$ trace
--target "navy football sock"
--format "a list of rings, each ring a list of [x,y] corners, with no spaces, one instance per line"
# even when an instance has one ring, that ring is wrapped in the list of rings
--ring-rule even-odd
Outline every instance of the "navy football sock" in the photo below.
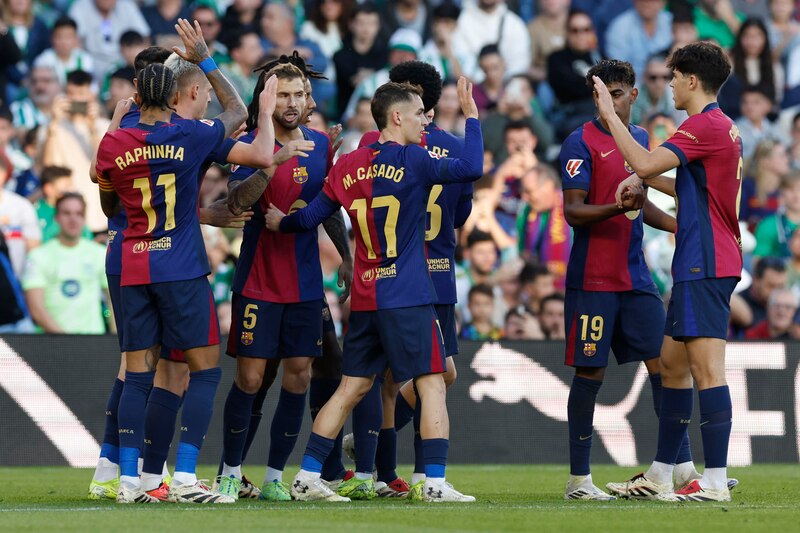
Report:
[[[693,408],[693,389],[675,389],[663,386],[661,411],[659,419],[659,425],[658,446],[655,461],[666,464],[675,464],[680,449],[685,439]]]
[[[283,471],[290,455],[294,448],[301,428],[305,409],[305,393],[296,394],[281,388],[279,399],[272,422],[270,435],[271,439],[267,465],[271,468],[279,471]]]
[[[224,463],[230,466],[238,466],[242,464],[243,452],[252,416],[252,405],[256,395],[245,393],[233,382],[225,403],[223,423],[223,439]]]
[[[217,367],[200,371],[191,372],[189,386],[185,395],[185,400],[181,418],[182,431],[176,459],[175,472],[181,472],[194,473],[196,468],[196,460],[209,426],[213,412],[213,406],[216,390],[221,378],[221,368]]]
[[[254,440],[263,417],[262,409],[269,389],[269,387],[265,387],[263,385],[255,395],[251,409],[251,416],[244,448],[242,454],[242,463],[244,463]]]
[[[138,459],[143,440],[144,428],[144,414],[148,395],[153,383],[154,372],[134,372],[126,371],[126,378],[120,398],[118,409],[118,424],[120,455],[120,476],[138,477]]]
[[[446,467],[448,454],[449,444],[448,439],[423,439],[421,444],[425,465],[424,470],[427,478],[445,478]]]
[[[593,426],[593,418],[597,394],[602,386],[602,381],[593,380],[577,376],[574,376],[568,400],[568,414],[570,461],[570,475],[581,476],[590,474],[590,460]]]
[[[354,443],[356,454],[355,466],[356,472],[365,473],[372,473],[374,466],[379,434],[383,420],[382,399],[381,393],[382,381],[376,378],[370,390],[353,409],[353,427]]]
[[[732,423],[732,406],[729,388],[727,385],[699,391],[699,403],[701,415],[700,427],[703,441],[705,468],[725,468],[727,464],[727,455]]]
[[[652,393],[654,408],[657,415],[660,419],[660,414],[662,398],[662,382],[660,374],[653,374],[649,376],[652,389]],[[692,461],[692,455],[688,430],[681,444],[676,460],[676,464],[679,464]]]
[[[375,465],[377,469],[378,480],[388,484],[395,480],[398,476],[396,472],[397,460],[397,436],[395,428],[385,428],[380,430],[377,442],[377,451],[375,461]]]
[[[166,461],[174,434],[175,424],[181,400],[179,396],[165,389],[153,387],[149,396],[145,412],[143,463],[142,473],[161,474]]]
[[[312,421],[315,420],[317,415],[321,409],[333,395],[341,382],[339,378],[311,378],[309,390],[309,405]],[[343,432],[341,430],[334,441],[333,448],[322,467],[321,477],[326,480],[330,481],[343,478],[346,472],[342,459],[342,446]]]
[[[394,430],[399,431],[407,425],[413,420],[415,409],[409,405],[402,393],[398,392],[395,405],[395,421]]]
[[[324,462],[329,454],[330,454],[334,444],[334,439],[326,438],[312,432],[307,445],[301,465],[301,469],[305,470],[309,472],[320,473]]]
[[[118,419],[118,410],[120,399],[124,386],[124,382],[117,378],[115,380],[106,405],[106,420],[105,425],[104,438],[102,443],[100,457],[108,459],[111,463],[119,464],[119,442]]]

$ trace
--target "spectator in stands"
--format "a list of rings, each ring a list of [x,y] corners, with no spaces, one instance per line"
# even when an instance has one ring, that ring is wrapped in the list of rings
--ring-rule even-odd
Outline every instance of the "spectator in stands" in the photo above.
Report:
[[[752,254],[756,257],[776,257],[785,258],[789,257],[788,242],[790,237],[800,223],[800,172],[794,171],[783,177],[780,187],[780,209],[774,214],[766,217],[757,225],[755,233],[756,239],[756,247]]]
[[[509,10],[504,0],[479,0],[474,3],[466,4],[459,17],[457,28],[453,38],[454,46],[464,50],[475,58],[482,48],[488,44],[496,44],[506,64],[508,75],[527,74],[531,64],[530,49],[530,38],[525,24],[519,16]],[[482,81],[482,72],[465,72],[476,82]]]
[[[151,36],[155,44],[158,44],[158,38],[161,36],[168,36],[171,38],[175,33],[175,26],[179,18],[188,18],[190,14],[188,7],[188,3],[184,3],[183,0],[158,0],[153,4],[144,6],[141,11],[142,15],[150,28]]]
[[[19,148],[17,136],[13,124],[13,118],[9,110],[5,108],[0,108],[0,151],[4,152],[14,169],[14,173],[7,179],[6,187],[14,191],[23,196],[27,196],[27,191],[19,188],[16,179],[17,175],[21,172],[29,169],[32,165],[32,161],[23,150]]]
[[[0,232],[3,233],[11,265],[17,278],[21,278],[26,256],[29,252],[41,243],[41,233],[34,209],[28,200],[5,188],[6,181],[13,171],[13,167],[3,152],[0,150]]]
[[[36,202],[34,206],[42,233],[42,242],[46,242],[58,236],[61,228],[56,220],[56,206],[59,198],[73,190],[73,182],[70,169],[63,167],[51,167],[43,168],[41,175],[42,198]],[[84,226],[83,231],[83,238],[92,239],[92,233]]]
[[[108,99],[106,103],[106,111],[108,116],[112,116],[117,103],[122,100],[133,97],[136,91],[133,82],[135,75],[135,69],[132,67],[122,67],[111,74],[109,84]]]
[[[18,279],[14,272],[10,262],[9,253],[3,233],[0,230],[0,334],[15,333],[31,333],[36,329],[28,315],[25,299]]]
[[[676,122],[671,115],[661,113],[655,113],[645,117],[643,126],[648,131],[651,150],[662,144],[672,136],[678,128]]]
[[[473,86],[473,96],[478,109],[482,116],[486,116],[490,112],[495,112],[504,90],[504,84],[506,67],[498,48],[495,44],[490,44],[483,47],[480,51],[478,57],[478,64],[483,74],[483,81]]]
[[[89,170],[91,162],[99,144],[108,127],[109,121],[101,116],[101,107],[92,88],[92,78],[89,73],[82,71],[74,71],[68,75],[65,94],[57,98],[53,105],[53,120],[48,126],[43,149],[42,161],[44,166],[63,166],[72,171],[74,190],[83,194],[87,207],[84,215],[88,226],[92,232],[106,231],[107,219],[101,209],[96,185],[89,180]]]
[[[342,113],[347,106],[356,87],[374,72],[384,67],[388,57],[388,51],[382,40],[377,38],[380,30],[380,18],[375,4],[369,0],[355,7],[352,21],[349,26],[350,33],[345,37],[342,48],[333,57],[336,73],[338,112]]]
[[[483,283],[475,285],[469,290],[468,297],[468,307],[471,318],[471,321],[463,325],[460,332],[460,338],[475,341],[498,340],[503,337],[501,329],[495,326],[492,320],[494,309],[494,294],[491,286]]]
[[[47,66],[53,68],[58,75],[59,81],[62,85],[66,83],[66,75],[70,72],[77,70],[84,70],[90,72],[94,71],[94,63],[90,54],[81,48],[81,44],[77,31],[77,23],[69,17],[62,17],[56,21],[52,30],[51,37],[52,47],[46,50],[35,59],[34,66]]]
[[[0,107],[7,107],[9,103],[7,97],[8,69],[21,60],[22,55],[13,37],[9,32],[9,29],[5,22],[0,17]]]
[[[779,288],[771,292],[768,298],[766,313],[766,318],[746,330],[744,338],[750,340],[784,340],[790,338],[790,333],[798,307],[798,294],[787,288]]]
[[[491,235],[479,230],[473,230],[468,234],[464,254],[463,268],[457,269],[456,274],[456,282],[458,301],[457,305],[465,322],[470,320],[469,310],[466,306],[469,289],[476,284],[490,284],[492,274],[498,262],[498,252]]]
[[[431,24],[432,20],[430,6],[428,0],[389,0],[382,3],[381,16],[382,28],[385,33],[390,35],[399,29],[404,28],[414,31],[421,36],[423,42],[427,41],[431,36]]]
[[[770,296],[775,290],[786,288],[788,280],[788,275],[784,259],[773,257],[765,257],[758,260],[754,260],[753,277],[750,287],[746,290],[733,295],[731,299],[731,322],[735,332],[741,333],[752,326],[759,323],[767,317],[766,305]],[[734,312],[734,308],[740,310],[740,312]]]
[[[356,106],[356,110],[354,114],[347,123],[348,127],[344,134],[344,138],[340,153],[345,154],[355,150],[358,146],[362,137],[365,133],[377,129],[371,111],[371,99],[367,98],[360,98]],[[439,123],[437,112],[437,124]]]
[[[687,112],[675,109],[670,83],[672,79],[672,71],[666,65],[666,57],[662,55],[656,55],[649,59],[639,82],[639,94],[631,109],[631,122],[640,125],[651,115],[659,113],[670,116],[677,125],[687,118]]]
[[[537,15],[528,25],[531,43],[531,65],[529,71],[530,76],[537,82],[545,80],[547,75],[547,63],[549,55],[553,52],[561,49],[565,46],[567,17],[570,9],[570,0],[541,0],[540,5],[540,10]]]
[[[131,0],[75,0],[69,10],[69,16],[78,23],[78,31],[85,49],[91,54],[95,61],[95,68],[93,72],[96,79],[101,81],[120,57],[119,41],[123,33],[129,30],[133,30],[144,36],[149,36],[150,30],[137,5]]]
[[[605,44],[604,39],[609,24],[619,15],[633,7],[633,0],[572,0],[570,9],[579,10],[590,14],[598,35],[600,48],[604,50]]]
[[[793,114],[790,131],[791,136],[790,157],[790,167],[796,170],[800,170],[800,112]]]
[[[514,233],[514,226],[516,217],[522,206],[521,183],[522,177],[539,164],[539,160],[535,154],[538,140],[529,122],[523,121],[507,122],[503,136],[506,150],[509,155],[495,171],[492,188],[498,211],[498,217],[502,226],[510,233]]]
[[[674,50],[682,47],[698,40],[698,33],[697,28],[694,23],[694,17],[693,8],[687,4],[676,4],[671,6],[673,17],[671,26],[672,38],[672,42],[669,48],[663,51],[662,55],[668,56]]]
[[[331,60],[336,52],[342,48],[344,38],[348,31],[348,26],[351,20],[355,4],[355,0],[320,0],[314,2],[308,15],[308,19],[303,23],[299,33],[300,37],[316,43],[327,59]],[[335,64],[330,60],[324,74],[331,80],[336,81]]]
[[[782,178],[789,172],[790,168],[786,147],[779,142],[767,138],[757,145],[745,169],[745,176],[741,188],[740,213],[740,220],[746,222],[750,231],[754,231],[758,223],[764,218],[775,213],[780,206],[779,191]]]
[[[211,56],[219,66],[230,61],[227,48],[223,43],[219,41],[219,37],[222,27],[216,10],[209,5],[199,4],[196,3],[191,15],[191,20],[197,20],[200,25]]]
[[[457,27],[457,22],[460,15],[460,9],[450,0],[445,0],[433,9],[432,16],[431,36],[425,43],[419,55],[419,59],[435,66],[444,80],[456,80],[467,73],[475,72],[477,57],[461,47],[458,43],[454,43],[453,36]]]
[[[504,338],[510,340],[543,340],[545,337],[538,320],[533,312],[524,306],[519,306],[508,311],[505,318],[504,329]]]
[[[789,244],[790,256],[787,262],[787,282],[786,286],[790,288],[797,293],[800,294],[800,229],[795,229],[791,236]]]
[[[800,44],[800,23],[792,17],[796,8],[794,0],[769,0],[769,11],[770,15],[767,21],[770,45],[773,53],[773,57],[776,62],[784,60],[788,57],[789,53]]]
[[[459,136],[463,136],[465,129],[465,119],[461,112],[456,83],[452,79],[444,82],[440,98],[435,108],[435,123],[442,129]]]
[[[107,290],[105,271],[105,247],[82,237],[86,204],[79,193],[67,193],[58,200],[56,206],[56,220],[60,226],[60,231],[56,238],[46,243],[31,253],[26,264],[23,285],[27,303],[34,321],[44,333],[97,334],[105,333],[106,329],[102,308],[102,302]]]
[[[220,69],[236,89],[246,105],[250,103],[253,97],[253,92],[258,81],[260,73],[252,71],[259,66],[264,55],[264,49],[260,38],[256,32],[249,30],[242,30],[242,32],[232,37],[228,42],[228,50],[232,61],[221,66]]]
[[[694,18],[700,40],[714,40],[724,48],[731,48],[739,31],[741,24],[746,18],[743,13],[735,10],[730,0],[698,0],[694,10]]]
[[[566,336],[565,331],[565,300],[563,295],[559,293],[555,293],[543,298],[540,304],[541,309],[538,316],[541,328],[545,336],[549,340],[564,340]]]
[[[227,43],[234,35],[246,30],[259,32],[262,11],[266,3],[262,0],[234,0],[228,7],[221,22],[221,29],[218,39]]]
[[[741,106],[741,117],[735,121],[742,140],[742,156],[746,161],[751,158],[757,144],[764,140],[769,139],[776,141],[782,141],[782,136],[778,127],[767,118],[775,104],[762,87],[748,86],[742,91]]]
[[[537,316],[541,310],[541,303],[546,297],[556,293],[555,278],[551,271],[543,264],[527,261],[520,272],[520,283],[522,300]]]
[[[672,41],[672,14],[664,9],[666,5],[666,0],[634,0],[633,8],[621,14],[612,21],[608,27],[605,40],[605,47],[606,55],[611,58],[627,61],[632,65],[636,73],[642,72],[645,68],[649,57],[669,47]]]
[[[48,126],[52,117],[54,101],[63,88],[59,82],[56,71],[52,67],[36,66],[32,70],[28,82],[28,96],[24,99],[13,102],[10,107],[14,120],[14,127],[23,131],[32,129],[41,126]]]
[[[36,57],[50,46],[50,31],[47,26],[39,17],[34,14],[33,0],[2,0],[2,16],[3,22],[8,28],[22,54],[20,70],[17,74],[24,76],[28,74],[28,69],[33,63]]]
[[[556,130],[559,139],[563,139],[578,126],[595,116],[595,106],[592,95],[592,89],[588,87],[585,81],[586,74],[591,67],[600,61],[601,57],[598,47],[596,34],[590,17],[586,12],[574,10],[569,13],[566,24],[566,45],[563,49],[555,51],[549,56],[547,65],[547,81],[555,92],[558,102],[555,118]]]

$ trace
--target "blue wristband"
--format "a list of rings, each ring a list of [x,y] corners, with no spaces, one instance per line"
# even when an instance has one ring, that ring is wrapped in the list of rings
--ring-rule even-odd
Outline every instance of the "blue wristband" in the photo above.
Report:
[[[219,68],[216,63],[212,57],[208,57],[197,64],[203,72],[207,74]]]

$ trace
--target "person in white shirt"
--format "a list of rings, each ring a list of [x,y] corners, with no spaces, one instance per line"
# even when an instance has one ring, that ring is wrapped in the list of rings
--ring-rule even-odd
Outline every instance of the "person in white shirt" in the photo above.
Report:
[[[69,17],[61,17],[55,23],[51,35],[52,48],[46,50],[35,59],[34,67],[50,67],[56,72],[60,84],[65,85],[67,73],[77,70],[83,70],[89,72],[94,71],[94,61],[89,53],[80,48],[80,42],[77,23]]]
[[[0,152],[0,230],[3,234],[8,248],[10,261],[15,275],[19,279],[22,275],[27,254],[41,243],[41,231],[36,213],[31,203],[23,197],[9,190],[4,189],[5,182],[13,171],[12,165],[3,152]]]

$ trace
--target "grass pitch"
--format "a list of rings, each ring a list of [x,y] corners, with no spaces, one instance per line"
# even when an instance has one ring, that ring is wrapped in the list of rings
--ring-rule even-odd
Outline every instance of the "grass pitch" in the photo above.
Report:
[[[518,466],[450,466],[447,476],[457,488],[478,498],[476,504],[414,504],[400,500],[378,500],[345,504],[314,504],[295,502],[276,504],[247,500],[232,506],[177,505],[170,504],[121,506],[109,501],[89,501],[84,498],[93,471],[67,468],[0,468],[0,532],[81,531],[242,531],[278,528],[282,531],[378,531],[579,531],[584,532],[611,531],[651,532],[658,531],[800,531],[800,465],[765,465],[729,470],[730,475],[739,478],[741,483],[733,494],[733,501],[725,504],[676,504],[637,501],[579,502],[562,500],[568,467],[552,465]],[[601,465],[592,469],[596,484],[602,487],[608,481],[620,481],[639,471]],[[245,472],[257,480],[263,467],[248,466]],[[200,474],[211,478],[214,468],[204,466]],[[288,481],[297,468],[289,468],[286,473]]]

